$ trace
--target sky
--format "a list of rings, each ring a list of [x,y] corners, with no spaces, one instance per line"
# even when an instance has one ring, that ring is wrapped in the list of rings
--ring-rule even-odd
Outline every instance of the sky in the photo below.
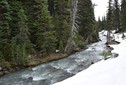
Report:
[[[108,3],[109,0],[92,0],[93,3],[97,4],[97,6],[95,6],[95,14],[96,19],[97,21],[98,17],[101,17],[106,15],[106,14]]]
[[[109,0],[92,0],[93,3],[97,4],[97,6],[95,6],[95,15],[97,21],[99,16],[101,19],[101,17],[106,15],[108,4]],[[118,1],[121,2],[121,0]]]

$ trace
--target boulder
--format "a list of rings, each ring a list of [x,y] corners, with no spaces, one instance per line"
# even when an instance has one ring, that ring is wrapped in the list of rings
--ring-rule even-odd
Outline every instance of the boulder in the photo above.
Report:
[[[0,72],[2,69],[2,67],[0,67]]]

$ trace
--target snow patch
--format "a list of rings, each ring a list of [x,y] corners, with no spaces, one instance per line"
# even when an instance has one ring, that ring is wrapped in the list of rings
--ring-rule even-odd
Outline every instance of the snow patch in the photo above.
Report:
[[[99,62],[94,64],[87,69],[83,71],[82,71],[74,76],[67,79],[63,81],[59,82],[55,84],[52,85],[126,85],[126,51],[125,53],[126,49],[126,40],[124,40],[121,38],[121,34],[115,34],[115,40],[117,40],[122,43],[115,45],[109,45],[114,48],[113,53],[118,53],[119,55],[119,57],[110,59],[105,61],[103,60]],[[107,33],[103,32],[105,33],[101,32],[101,33],[105,34]]]

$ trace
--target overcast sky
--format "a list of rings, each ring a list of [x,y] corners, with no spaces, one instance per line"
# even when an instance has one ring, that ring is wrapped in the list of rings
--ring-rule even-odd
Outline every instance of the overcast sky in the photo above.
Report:
[[[97,6],[95,6],[95,14],[96,19],[97,21],[98,17],[101,17],[106,15],[106,13],[108,5],[109,0],[92,0],[93,3],[97,4]],[[122,0],[118,0],[120,1]]]
[[[96,21],[99,16],[101,17],[105,15],[106,13],[107,8],[108,4],[108,1],[110,0],[92,0],[93,3],[97,4],[97,6],[95,6],[95,13]]]

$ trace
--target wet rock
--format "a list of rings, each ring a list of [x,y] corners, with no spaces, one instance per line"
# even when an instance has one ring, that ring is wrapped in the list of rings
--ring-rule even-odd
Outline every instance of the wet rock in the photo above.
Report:
[[[107,60],[111,58],[112,57],[108,57],[104,58],[104,60]]]
[[[108,45],[106,46],[109,51],[112,51],[114,48]]]
[[[93,62],[91,62],[91,65],[95,63]]]
[[[119,56],[120,55],[116,53],[112,53],[112,55],[105,58],[104,60],[107,60],[111,58],[115,58]]]
[[[29,77],[28,79],[29,81],[33,81],[33,77]]]
[[[114,58],[118,57],[120,55],[116,53],[113,53],[112,56]]]
[[[0,77],[4,75],[4,73],[0,71]],[[1,84],[0,83],[0,85],[1,85]]]
[[[2,67],[0,67],[0,72],[2,69]]]
[[[10,72],[8,71],[4,71],[5,74],[8,74]]]
[[[113,40],[110,41],[112,42],[106,42],[107,47],[109,44],[120,44],[120,42]]]
[[[50,83],[51,78],[50,80],[46,79],[42,79],[44,80],[35,81],[31,82],[33,83],[28,85],[51,85],[51,81]]]
[[[124,39],[126,37],[124,33],[122,35],[122,39]]]

